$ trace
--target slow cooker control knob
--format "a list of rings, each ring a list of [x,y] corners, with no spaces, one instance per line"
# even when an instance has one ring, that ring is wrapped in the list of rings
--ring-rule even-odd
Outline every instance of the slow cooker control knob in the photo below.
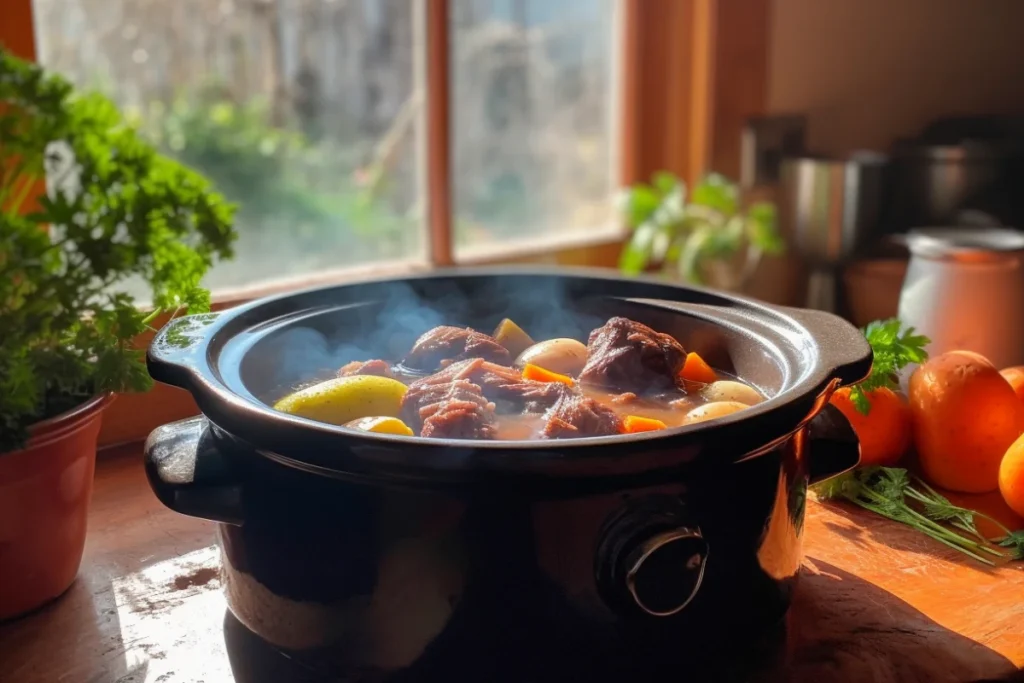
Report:
[[[614,609],[636,612],[655,617],[669,617],[682,611],[694,599],[701,585],[709,552],[709,545],[698,527],[686,519],[682,505],[678,500],[657,498],[635,502],[614,516],[606,525],[596,556],[596,576],[599,590],[607,603]]]
[[[626,558],[625,584],[636,605],[649,615],[661,617],[673,615],[683,610],[695,596],[702,582],[708,550],[708,544],[699,531],[684,527],[655,534],[637,546]]]

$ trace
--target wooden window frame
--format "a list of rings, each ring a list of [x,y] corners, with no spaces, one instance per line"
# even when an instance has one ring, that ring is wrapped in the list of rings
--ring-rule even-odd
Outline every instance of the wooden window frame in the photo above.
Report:
[[[619,20],[617,83],[620,95],[617,121],[619,184],[625,185],[648,178],[654,171],[669,170],[691,183],[709,169],[738,176],[740,132],[746,118],[763,114],[767,98],[771,0],[618,0]],[[449,0],[423,0],[421,18],[426,42],[423,69],[427,85],[425,159],[427,207],[427,262],[322,273],[299,280],[217,293],[214,308],[219,310],[269,294],[307,286],[339,282],[365,274],[470,264],[542,262],[559,265],[614,266],[625,237],[624,229],[595,231],[596,236],[557,236],[536,241],[528,247],[497,247],[456,260],[452,236],[452,180],[449,61]],[[147,394],[113,402],[105,416],[100,445],[107,445],[140,440],[160,424],[198,413],[189,393],[160,384]],[[32,0],[5,0],[0,32],[0,42],[17,55],[30,59],[36,58]],[[138,343],[147,344],[150,336],[144,335]]]

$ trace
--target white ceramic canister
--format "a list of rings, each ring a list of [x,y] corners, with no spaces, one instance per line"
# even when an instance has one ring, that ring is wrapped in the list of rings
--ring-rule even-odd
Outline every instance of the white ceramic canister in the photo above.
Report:
[[[900,295],[898,315],[904,325],[912,326],[932,340],[927,350],[933,356],[955,349],[974,351],[983,355],[999,368],[1024,364],[1024,233],[1002,228],[964,228],[914,229],[905,238],[911,257]]]

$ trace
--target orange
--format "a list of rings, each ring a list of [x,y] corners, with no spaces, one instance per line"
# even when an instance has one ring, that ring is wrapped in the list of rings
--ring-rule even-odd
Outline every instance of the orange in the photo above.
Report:
[[[1017,515],[1024,516],[1024,436],[1020,436],[1009,448],[1002,459],[999,471],[998,482],[1000,493],[1007,504]]]
[[[997,490],[1000,462],[1008,448],[1024,431],[1024,406],[1010,385],[993,365],[981,355],[966,351],[951,351],[932,358],[917,368],[910,379],[909,394],[914,442],[925,477],[938,486],[955,491],[978,493]]]
[[[858,437],[861,445],[861,466],[873,465],[890,466],[896,464],[909,447],[911,436],[910,410],[904,398],[887,388],[874,389],[865,393],[871,405],[870,413],[864,414],[858,411],[851,401],[851,388],[841,388],[832,395],[831,403],[841,411],[850,423]]]
[[[1014,390],[1019,399],[1024,403],[1024,366],[1016,366],[1001,370],[1000,374],[1004,377]]]

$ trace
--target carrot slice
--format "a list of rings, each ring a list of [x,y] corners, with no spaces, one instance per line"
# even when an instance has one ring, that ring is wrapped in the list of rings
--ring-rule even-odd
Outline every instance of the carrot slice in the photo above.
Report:
[[[685,360],[684,366],[680,374],[685,381],[701,384],[709,384],[717,380],[717,373],[695,352],[690,352],[687,356]]]
[[[536,365],[527,363],[523,369],[522,374],[524,379],[543,382],[560,382],[568,386],[574,386],[574,380],[570,377],[566,375],[550,371]]]
[[[628,415],[623,420],[623,433],[636,433],[664,429],[668,426],[661,420],[632,415]]]

